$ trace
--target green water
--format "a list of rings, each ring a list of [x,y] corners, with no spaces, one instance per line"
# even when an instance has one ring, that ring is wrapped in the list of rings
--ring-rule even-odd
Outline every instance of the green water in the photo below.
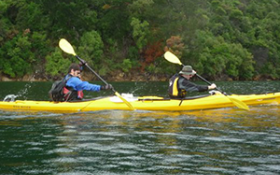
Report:
[[[266,174],[280,174],[280,107],[276,106],[264,106],[252,107],[250,112],[234,109],[226,109],[184,112],[114,111],[107,111],[67,114],[10,112],[0,111],[0,174],[130,174]],[[42,83],[20,82],[0,82],[0,96],[1,100],[8,94],[18,95],[18,99],[48,100],[47,92],[52,83],[46,82]],[[280,81],[272,82],[216,82],[226,93],[246,94],[276,92],[280,91]],[[166,96],[167,84],[162,82],[153,82],[149,83],[139,82],[113,83],[116,90],[121,93],[131,93],[135,95],[153,95]],[[100,93],[86,93],[87,98],[112,95],[112,92],[102,92]]]

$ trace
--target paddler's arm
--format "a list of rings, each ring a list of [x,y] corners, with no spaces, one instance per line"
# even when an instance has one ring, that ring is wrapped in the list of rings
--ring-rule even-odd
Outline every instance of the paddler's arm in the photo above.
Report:
[[[108,90],[111,90],[113,88],[111,84],[107,84],[103,86],[98,85],[89,83],[90,82],[80,80],[80,79],[76,77],[73,77],[67,81],[66,85],[70,87],[71,87],[75,88],[73,89],[78,91],[82,90],[93,91]]]
[[[71,78],[67,81],[66,86],[73,87],[73,89],[78,91],[82,90],[93,91],[99,91],[101,90],[101,86],[100,85],[92,84],[86,81],[83,81],[76,77],[73,77]]]
[[[179,79],[179,89],[184,89],[188,92],[203,92],[209,90],[209,86],[205,85],[198,85],[189,81],[190,80],[183,79]]]

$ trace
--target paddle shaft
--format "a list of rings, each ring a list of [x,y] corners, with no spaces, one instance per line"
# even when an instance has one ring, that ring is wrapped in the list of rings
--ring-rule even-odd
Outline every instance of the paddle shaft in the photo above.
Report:
[[[208,84],[210,85],[213,84],[198,74],[196,72],[196,76]],[[222,92],[220,88],[216,87],[217,90]]]
[[[65,39],[60,39],[59,43],[59,47],[65,52],[74,56],[84,65],[92,72],[104,83],[107,85],[110,85],[100,76],[90,67],[89,66],[85,61],[86,60],[81,59],[75,52],[71,44]],[[128,106],[130,110],[135,110],[133,106],[125,99],[111,86],[112,87],[111,89],[115,94],[117,96]]]
[[[250,110],[248,106],[243,102],[239,100],[234,98],[235,97],[230,97],[225,95],[226,93],[221,91],[220,88],[216,87],[215,89],[216,89],[224,94],[224,97],[228,98],[233,104],[239,108],[244,109],[249,111]],[[173,63],[178,64],[184,66],[178,58],[178,57],[171,53],[172,52],[167,51],[164,55],[165,59],[170,62]],[[202,77],[198,74],[196,74],[198,78],[199,78],[210,85],[213,84]],[[180,106],[182,102],[183,101],[181,101]]]
[[[87,64],[85,60],[84,60],[77,55],[74,56],[84,65],[99,78],[104,84],[108,85],[108,83],[98,74]],[[125,99],[124,99],[113,87],[112,85],[112,90],[115,94],[117,96],[128,106],[130,110],[135,110],[135,108]]]
[[[236,106],[239,108],[249,111],[250,110],[248,106],[248,105],[241,101],[233,97],[227,96],[225,92],[222,92],[220,88],[216,87],[216,89],[224,94],[225,96],[226,97]],[[196,74],[196,76],[210,85],[213,84],[202,77],[198,74]]]
[[[196,76],[208,84],[210,85],[213,84],[198,74],[196,72]],[[221,92],[222,92],[220,88],[218,87],[215,88],[215,89]],[[181,66],[186,66],[183,64],[179,61],[178,61]],[[179,60],[176,56],[175,58],[177,58]]]
[[[108,85],[108,83],[98,74],[88,65],[86,61],[81,58],[77,55],[74,56],[84,65],[92,72],[105,84]],[[115,92],[116,92],[113,87],[112,86],[112,91]]]

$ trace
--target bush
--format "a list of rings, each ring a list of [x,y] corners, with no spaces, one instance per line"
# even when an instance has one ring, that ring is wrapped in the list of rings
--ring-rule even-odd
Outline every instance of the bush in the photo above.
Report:
[[[46,62],[45,69],[46,73],[52,76],[53,77],[60,77],[66,75],[68,71],[69,65],[70,67],[71,61],[69,59],[65,59],[62,55],[62,51],[57,47],[54,52],[53,52],[49,55],[46,58]]]

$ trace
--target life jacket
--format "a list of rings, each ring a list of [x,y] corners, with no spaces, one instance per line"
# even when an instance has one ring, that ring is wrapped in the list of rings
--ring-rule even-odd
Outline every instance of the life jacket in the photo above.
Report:
[[[178,98],[180,99],[185,97],[186,95],[186,91],[183,89],[179,89],[178,82],[180,78],[180,75],[176,74],[170,78],[169,83],[169,94],[170,98]]]
[[[65,101],[69,101],[82,100],[84,95],[82,90],[79,91],[75,90],[71,87],[65,85],[63,89],[63,93],[64,95]],[[65,78],[68,79],[67,81],[74,76],[71,75],[69,73],[68,76]],[[71,76],[70,77],[70,78],[67,77]]]

